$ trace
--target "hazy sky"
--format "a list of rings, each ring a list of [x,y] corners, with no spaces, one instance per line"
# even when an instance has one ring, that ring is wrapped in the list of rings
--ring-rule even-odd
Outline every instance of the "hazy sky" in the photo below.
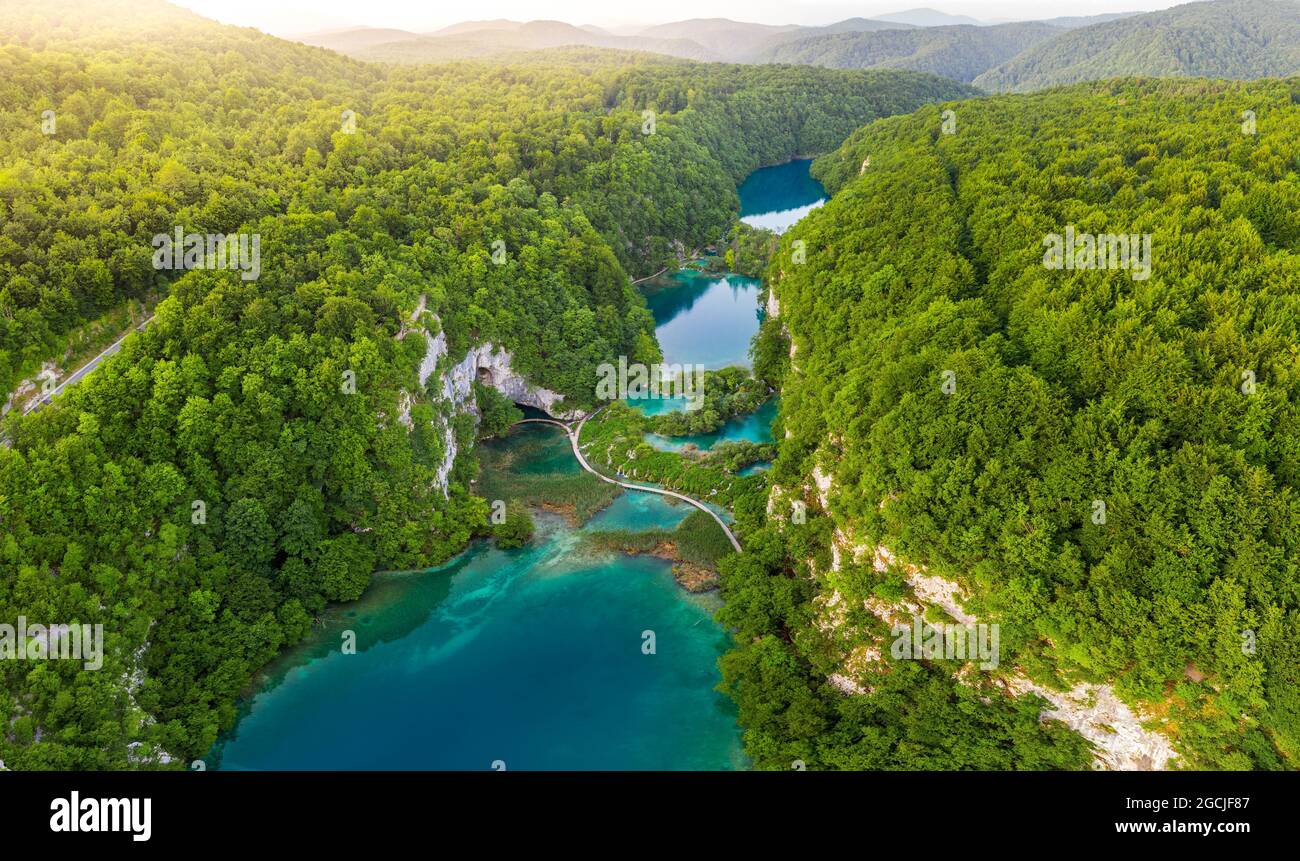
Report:
[[[857,3],[828,0],[660,0],[645,2],[598,0],[475,0],[465,3],[448,0],[171,0],[201,14],[228,23],[255,27],[281,36],[355,25],[391,27],[423,32],[465,20],[508,18],[518,20],[554,19],[576,24],[616,25],[661,23],[697,17],[720,17],[774,24],[827,24],[850,17],[867,17],[926,5],[928,0],[894,2],[878,0]],[[931,8],[984,20],[1027,20],[1069,15],[1160,9],[1178,5],[1174,0],[944,0]]]

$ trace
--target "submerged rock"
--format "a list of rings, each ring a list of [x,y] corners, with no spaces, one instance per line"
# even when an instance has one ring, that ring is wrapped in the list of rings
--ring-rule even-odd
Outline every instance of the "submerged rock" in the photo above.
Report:
[[[690,562],[679,562],[672,567],[674,578],[678,584],[691,593],[701,593],[710,591],[718,588],[720,578],[716,571]]]

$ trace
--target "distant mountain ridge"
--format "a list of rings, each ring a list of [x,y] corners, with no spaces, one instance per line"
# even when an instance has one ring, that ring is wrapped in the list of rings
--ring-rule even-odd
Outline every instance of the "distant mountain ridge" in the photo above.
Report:
[[[1068,31],[1054,39],[1035,46],[974,79],[975,86],[992,91],[1027,91],[1083,81],[1125,76],[1196,77],[1247,79],[1288,76],[1300,72],[1300,4],[1286,0],[1212,0],[1173,7],[1166,10],[1123,18]]]
[[[741,22],[720,18],[708,19],[694,19],[649,27],[635,32],[635,38],[683,39],[693,41],[721,58],[734,59],[759,47],[774,37],[797,33],[805,29],[797,25],[769,25]]]
[[[299,41],[335,50],[363,60],[416,63],[499,56],[567,47],[651,52],[690,60],[755,64],[796,64],[848,69],[861,68],[901,69],[933,73],[989,91],[1029,91],[1084,81],[1130,76],[1249,79],[1300,74],[1300,3],[1295,0],[1204,0],[1149,13],[1117,13],[995,24],[921,8],[869,18],[850,18],[825,26],[759,24],[722,18],[698,18],[638,28],[580,27],[558,21],[469,20],[429,34],[379,28],[357,28],[303,36]]]
[[[752,62],[804,64],[836,68],[892,68],[931,72],[967,84],[989,69],[1006,62],[1027,49],[1064,33],[1065,29],[1039,22],[985,26],[960,25],[849,33],[835,33],[776,44],[748,59]]]
[[[928,7],[923,7],[875,16],[876,20],[894,23],[900,23],[920,27],[954,26],[959,25],[982,26],[987,23],[978,19],[962,15],[953,15]]]
[[[518,22],[499,19],[494,21],[465,22],[428,34],[397,30],[378,30],[362,28],[301,36],[298,41],[344,53],[362,60],[407,63],[422,63],[476,58],[508,53],[574,46],[646,51],[692,60],[705,61],[724,59],[695,40],[615,35],[594,27],[578,27],[559,21],[540,21]]]
[[[911,28],[908,24],[853,18],[824,27],[806,27],[799,25],[766,25],[720,18],[686,20],[614,33],[591,25],[577,27],[560,21],[536,21],[522,22],[503,19],[461,22],[428,34],[394,29],[360,27],[298,36],[297,41],[346,53],[359,59],[408,63],[430,62],[572,46],[648,51],[692,60],[745,62],[768,47],[790,39],[829,33]]]

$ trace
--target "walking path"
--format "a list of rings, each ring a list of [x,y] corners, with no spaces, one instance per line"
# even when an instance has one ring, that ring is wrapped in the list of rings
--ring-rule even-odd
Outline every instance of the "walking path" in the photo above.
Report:
[[[712,517],[722,529],[737,553],[743,552],[742,547],[732,531],[719,515],[703,503],[689,496],[669,490],[628,483],[611,478],[594,469],[588,462],[579,447],[579,436],[586,421],[596,415],[597,411],[577,422],[576,427],[558,420],[536,418],[524,419],[514,424],[536,423],[552,425],[564,430],[569,439],[575,457],[583,469],[604,481],[629,490],[650,493],[679,499],[697,508]]]

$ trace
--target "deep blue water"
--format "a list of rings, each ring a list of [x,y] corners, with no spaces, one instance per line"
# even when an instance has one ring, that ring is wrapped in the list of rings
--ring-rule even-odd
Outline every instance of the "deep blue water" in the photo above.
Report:
[[[826,199],[825,188],[809,174],[812,160],[800,159],[781,164],[759,169],[746,178],[739,189],[741,220],[753,226],[783,232],[814,208],[821,205]]]
[[[648,282],[643,290],[656,322],[656,333],[667,363],[699,364],[710,370],[732,365],[749,366],[748,348],[763,318],[758,303],[760,281],[732,273],[707,273],[683,270],[670,277]],[[748,223],[783,231],[826,198],[824,188],[809,175],[810,160],[798,160],[759,169],[749,176],[739,189],[742,219]]]

